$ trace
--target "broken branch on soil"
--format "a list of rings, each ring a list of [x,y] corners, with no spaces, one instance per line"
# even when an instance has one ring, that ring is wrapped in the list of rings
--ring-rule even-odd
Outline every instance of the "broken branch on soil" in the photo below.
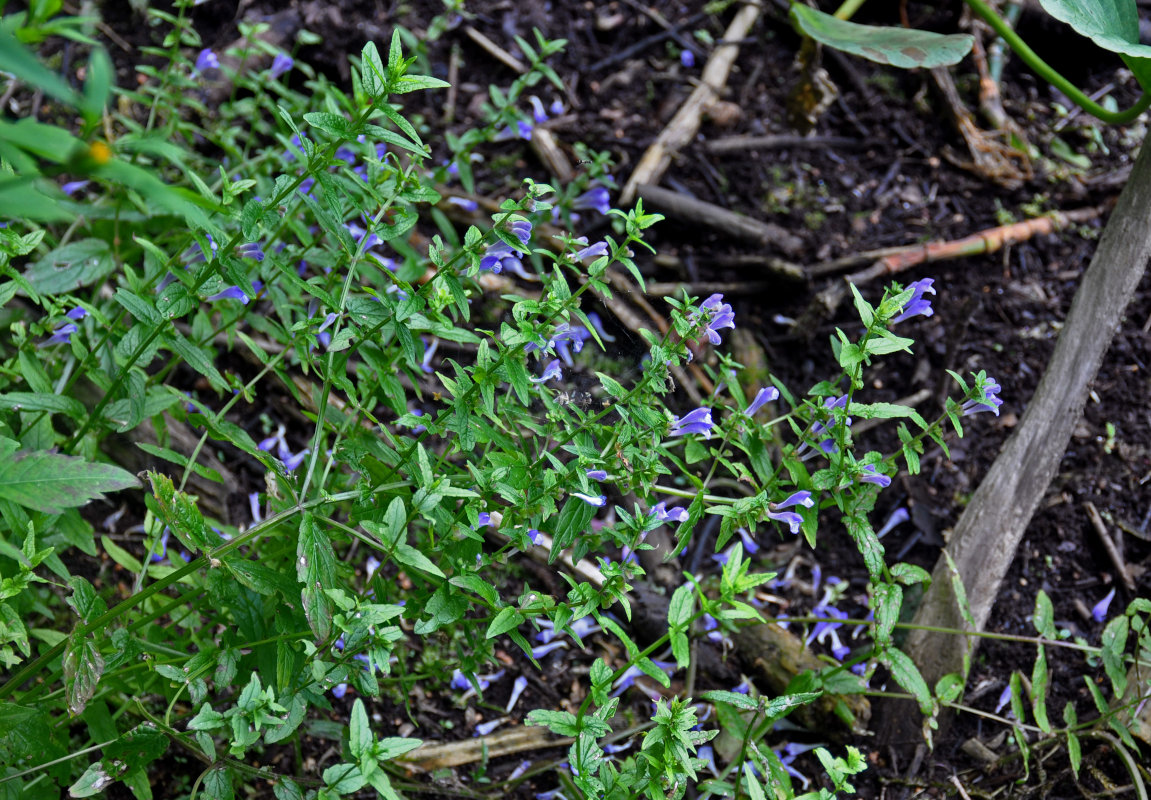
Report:
[[[817,136],[809,137],[798,135],[783,134],[758,136],[746,135],[738,135],[708,141],[703,145],[706,151],[717,154],[753,150],[771,150],[789,148],[817,149],[840,148],[862,149],[867,147],[867,143],[859,138],[836,136]]]
[[[523,63],[475,28],[467,25],[465,32],[472,40],[496,59],[520,75],[527,73],[527,68]]]
[[[1092,501],[1086,501],[1082,504],[1086,511],[1094,529],[1117,572],[1129,596],[1134,596],[1136,589],[1134,580],[1118,548],[1100,514]]]
[[[803,241],[780,226],[759,221],[706,202],[652,184],[640,183],[635,187],[641,197],[657,208],[677,218],[707,226],[740,239],[765,246],[770,244],[791,255],[799,253],[803,247]]]
[[[731,42],[742,39],[751,29],[760,12],[759,5],[749,4],[740,8],[722,37],[728,43],[717,47],[704,68],[700,82],[664,130],[644,154],[624,188],[621,197],[622,205],[630,205],[635,197],[639,184],[657,184],[670,164],[672,157],[692,140],[700,127],[702,114],[719,98],[720,92],[726,84],[730,71],[739,52],[739,47]]]

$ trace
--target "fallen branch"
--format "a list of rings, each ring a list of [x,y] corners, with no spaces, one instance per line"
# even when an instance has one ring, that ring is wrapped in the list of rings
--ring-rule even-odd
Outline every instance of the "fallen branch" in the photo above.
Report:
[[[897,274],[919,265],[971,256],[995,253],[1005,247],[1022,242],[1039,235],[1051,234],[1098,217],[1104,213],[1109,204],[1066,212],[1053,212],[1044,216],[986,230],[957,240],[928,242],[924,244],[870,251],[819,264],[807,269],[812,278],[830,273],[878,257],[870,266],[848,275],[818,293],[801,319],[801,323],[807,327],[812,320],[830,317],[849,293],[848,285],[861,286],[874,280]]]
[[[762,222],[703,201],[652,184],[642,183],[637,186],[638,194],[654,207],[674,217],[713,228],[725,234],[763,246],[772,245],[791,255],[799,253],[803,247],[803,241],[778,225]]]
[[[1119,576],[1128,595],[1133,597],[1136,593],[1135,582],[1125,562],[1109,532],[1098,510],[1091,501],[1086,501],[1083,505],[1096,532]]]
[[[700,127],[702,114],[718,99],[739,51],[738,45],[732,43],[745,37],[758,17],[761,8],[755,4],[747,4],[740,9],[725,32],[723,38],[727,43],[717,47],[705,67],[699,84],[653,144],[646,151],[623,189],[620,202],[625,206],[632,204],[640,184],[657,184],[677,152],[692,141]]]
[[[862,139],[836,136],[821,136],[807,137],[795,134],[755,136],[745,135],[732,136],[706,142],[703,147],[707,152],[718,154],[751,150],[769,150],[789,148],[816,149],[845,148],[862,149],[867,147],[868,143]]]

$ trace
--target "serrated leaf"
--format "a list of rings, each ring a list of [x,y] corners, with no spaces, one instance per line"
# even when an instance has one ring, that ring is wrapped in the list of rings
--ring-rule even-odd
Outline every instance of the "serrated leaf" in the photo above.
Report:
[[[358,760],[368,753],[372,746],[374,739],[363,702],[361,698],[356,698],[349,720],[349,735],[348,742],[349,750],[354,758]]]
[[[745,694],[722,690],[712,690],[703,693],[702,698],[713,703],[724,703],[744,710],[753,711],[759,709],[759,703],[754,699]]]
[[[485,638],[490,639],[515,628],[524,620],[523,615],[518,609],[511,607],[505,607],[491,621],[485,634]]]
[[[89,462],[82,458],[41,451],[23,451],[12,454],[12,440],[2,440],[5,444],[0,447],[0,489],[0,497],[31,509],[51,514],[62,514],[65,509],[82,506],[93,500],[103,498],[103,493],[138,487],[140,483],[135,476],[116,466]]]
[[[566,711],[557,711],[542,709],[536,709],[529,712],[525,720],[525,725],[546,727],[553,733],[560,736],[575,737],[580,733],[579,721],[574,714]]]
[[[79,798],[91,797],[102,792],[110,785],[115,782],[115,778],[109,775],[101,762],[96,762],[91,764],[80,777],[68,788],[68,797]]]
[[[569,497],[560,512],[553,536],[552,548],[549,554],[549,563],[553,563],[562,551],[573,544],[577,536],[585,531],[595,512],[595,508],[588,503],[576,497]]]
[[[314,514],[304,513],[298,535],[297,558],[297,580],[304,584],[301,595],[306,617],[312,630],[319,639],[327,639],[331,633],[334,605],[326,590],[334,587],[335,575],[335,555],[328,536],[316,523]]]
[[[1051,733],[1052,729],[1048,717],[1046,703],[1049,686],[1049,676],[1044,646],[1040,644],[1037,649],[1037,655],[1032,674],[1032,710],[1037,725],[1046,733]]]
[[[893,630],[898,621],[902,605],[903,594],[902,587],[897,584],[881,583],[876,586],[874,592],[875,642],[880,647],[885,647],[890,644]]]
[[[52,295],[70,293],[102,281],[117,270],[117,266],[107,241],[92,238],[79,240],[55,249],[27,269],[24,276],[37,292],[44,295]]]
[[[1052,603],[1046,592],[1040,589],[1037,595],[1035,608],[1033,616],[1033,622],[1038,633],[1044,638],[1053,639],[1057,638],[1053,617],[1054,612]]]
[[[826,46],[862,57],[878,63],[904,68],[932,68],[957,64],[971,51],[975,38],[967,34],[941,34],[913,29],[864,25],[843,20],[800,3],[793,3],[789,12],[799,31]]]
[[[348,138],[349,125],[346,119],[342,116],[328,112],[309,112],[302,116],[308,124],[339,139],[344,139]]]
[[[1111,620],[1105,628],[1101,637],[1102,655],[1105,671],[1111,681],[1115,697],[1120,698],[1125,694],[1127,683],[1127,674],[1124,656],[1129,628],[1129,618],[1125,616],[1118,616]]]
[[[384,94],[386,73],[377,48],[374,42],[369,41],[362,50],[361,55],[362,72],[361,79],[364,90],[369,96],[377,100]]]
[[[214,365],[207,351],[195,345],[178,333],[174,333],[166,338],[166,345],[188,365],[211,382],[214,388],[221,388],[227,386],[227,382]]]
[[[693,586],[688,583],[684,583],[676,589],[669,604],[668,621],[672,627],[682,627],[687,625],[691,618],[694,606],[694,595]]]
[[[914,695],[919,705],[921,712],[926,716],[930,716],[933,711],[933,700],[929,689],[920,672],[910,657],[896,648],[888,648],[881,653],[880,659],[891,670],[892,676],[899,685]]]
[[[393,557],[400,563],[446,580],[446,575],[429,559],[419,549],[403,543],[396,543],[392,552]]]
[[[70,713],[74,716],[80,715],[94,694],[104,669],[105,661],[94,639],[78,630],[69,637],[64,656],[63,669],[67,702]]]

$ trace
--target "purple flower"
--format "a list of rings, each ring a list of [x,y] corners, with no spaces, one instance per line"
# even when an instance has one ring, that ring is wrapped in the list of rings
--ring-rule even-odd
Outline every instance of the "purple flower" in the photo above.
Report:
[[[542,544],[544,540],[544,536],[542,532],[536,529],[528,529],[528,535],[529,539],[533,545],[538,546]]]
[[[462,208],[467,211],[475,211],[479,208],[477,202],[468,198],[452,196],[446,198],[447,202]]]
[[[231,286],[224,290],[206,298],[209,301],[218,301],[227,299],[238,300],[244,305],[248,304],[250,297],[238,286]]]
[[[480,723],[475,726],[475,731],[474,736],[486,736],[493,732],[504,720],[502,718],[489,721],[484,723]]]
[[[613,342],[616,340],[614,336],[608,334],[605,330],[601,319],[596,312],[589,312],[587,315],[588,320],[599,335],[602,340],[608,342]]]
[[[491,525],[491,514],[488,512],[479,512],[477,518],[477,522],[479,526],[485,527]]]
[[[533,95],[528,97],[528,99],[533,109],[533,118],[536,123],[541,123],[547,120],[548,116],[541,100],[537,96]]]
[[[671,509],[666,509],[666,502],[661,502],[652,507],[652,511],[658,520],[662,521],[666,521],[670,520],[681,523],[687,520],[690,516],[687,509],[680,507],[675,507]]]
[[[87,180],[82,180],[78,181],[65,182],[61,187],[62,192],[70,197],[76,192],[82,189],[88,185],[91,182]]]
[[[681,417],[674,418],[668,436],[680,436],[690,434],[702,434],[709,437],[714,424],[711,415],[711,409],[704,407],[700,407]]]
[[[348,687],[348,683],[341,683],[332,688],[331,692],[336,698],[341,699],[345,697]]]
[[[1103,599],[1093,607],[1091,612],[1093,619],[1097,622],[1103,622],[1106,618],[1110,605],[1116,593],[1116,588],[1113,587]]]
[[[554,640],[548,643],[536,646],[531,651],[534,658],[538,659],[559,648],[567,648],[567,642],[560,640]]]
[[[572,496],[576,497],[593,506],[602,507],[606,504],[606,496],[604,495],[592,496],[577,492],[571,492]]]
[[[161,562],[166,556],[168,543],[171,533],[170,528],[165,526],[161,535],[159,542],[161,548],[159,552],[153,552],[150,560],[153,562]]]
[[[368,579],[370,580],[374,574],[379,568],[381,566],[381,562],[373,556],[369,556],[365,563],[366,574]]]
[[[422,424],[418,424],[412,427],[412,433],[417,434],[425,432],[428,428]],[[413,409],[410,413],[414,416],[419,417],[423,417],[426,413],[420,409]]]
[[[704,331],[706,332],[710,341],[714,346],[723,343],[718,330],[722,328],[735,328],[733,311],[730,305],[723,302],[723,294],[716,293],[707,298],[701,305],[701,310],[707,319]]]
[[[572,210],[595,210],[604,215],[608,214],[610,210],[610,196],[608,190],[602,187],[596,186],[576,198],[572,203]]]
[[[549,105],[549,111],[554,117],[561,114],[565,111],[562,101],[558,98]]]
[[[424,337],[421,337],[421,341],[425,344],[425,352],[421,364],[421,370],[427,374],[433,373],[434,369],[431,362],[438,348],[439,343],[438,339],[433,338],[430,345]]]
[[[571,351],[577,353],[581,352],[585,341],[590,337],[590,332],[581,326],[573,326],[565,322],[558,325],[551,337],[542,344],[531,342],[524,346],[524,352],[529,353],[538,351],[545,354],[555,352],[562,358],[569,367],[574,363],[571,357]]]
[[[926,278],[910,283],[907,288],[915,291],[912,296],[903,307],[903,312],[890,321],[895,324],[914,316],[921,315],[927,317],[932,316],[934,312],[930,301],[923,296],[927,293],[935,295],[936,291],[933,287],[934,279]]]
[[[235,251],[238,256],[242,258],[249,258],[259,262],[264,260],[265,255],[258,243],[246,243],[238,246]]]
[[[263,521],[263,516],[261,512],[261,508],[259,498],[259,493],[253,492],[248,495],[251,515],[254,523],[259,523]]]
[[[289,56],[283,53],[278,53],[274,59],[270,71],[270,78],[276,79],[292,69],[294,65],[294,60]]]
[[[521,675],[515,679],[509,700],[505,708],[505,713],[511,713],[519,698],[522,693],[526,688],[528,683],[527,679]]]
[[[58,344],[70,344],[70,336],[78,330],[78,326],[73,323],[66,323],[54,329],[51,336],[39,345],[40,348],[54,346]]]
[[[744,528],[739,528],[736,532],[741,538],[745,552],[750,555],[755,553],[760,549],[758,544],[754,540],[748,530]]]
[[[996,394],[1003,388],[993,379],[986,379],[983,388],[987,402],[981,403],[974,399],[966,401],[961,407],[963,417],[972,414],[987,411],[999,416],[999,408],[1003,402]]]
[[[881,538],[897,526],[909,519],[909,513],[907,509],[901,506],[893,512],[880,530],[876,532],[876,537]]]
[[[576,252],[574,256],[575,260],[581,262],[590,259],[594,259],[608,254],[609,250],[608,245],[606,241],[600,241],[593,245],[586,246]],[[586,237],[575,240],[586,245],[587,241]],[[589,313],[589,321],[591,315]]]
[[[81,320],[87,316],[87,311],[81,307],[77,306],[67,312],[65,315],[68,319],[75,321]]]
[[[506,780],[509,782],[514,781],[521,777],[531,766],[533,762],[530,760],[524,760],[511,772]]]
[[[695,67],[695,58],[694,53],[690,50],[684,49],[680,54],[680,59],[682,66],[689,69]]]
[[[587,477],[593,480],[602,481],[607,480],[608,474],[605,470],[599,469],[592,470],[587,470],[586,473]]]
[[[195,67],[196,71],[202,73],[208,70],[214,69],[218,69],[220,66],[217,56],[211,49],[205,48],[199,53],[195,63]]]
[[[577,637],[582,638],[600,630],[591,616],[572,621],[569,626],[572,631]],[[535,635],[536,640],[545,643],[551,642],[558,636],[551,621],[547,619],[541,619],[537,621],[541,628]]]
[[[562,380],[562,372],[559,359],[554,359],[548,363],[543,373],[537,378],[530,378],[529,380],[534,383],[543,383],[549,380]]]
[[[510,223],[509,230],[520,242],[520,246],[514,247],[500,239],[488,247],[480,262],[480,269],[498,274],[505,268],[510,269],[522,268],[522,262],[521,255],[526,255],[531,234],[532,228],[530,221],[519,219]]]
[[[879,486],[884,489],[891,484],[891,478],[884,474],[877,471],[875,465],[867,465],[863,467],[860,479],[861,482],[871,483]]]
[[[830,637],[833,654],[836,659],[842,661],[850,652],[850,648],[842,644],[838,637],[837,630],[842,627],[842,622],[821,621],[815,625],[807,639],[807,645],[816,640],[823,644]],[[838,620],[848,619],[848,615],[833,606],[822,603],[812,609],[813,616],[828,617]]]
[[[774,503],[770,504],[770,509],[767,513],[768,518],[788,524],[791,534],[798,534],[804,518],[797,513],[781,510],[798,505],[810,508],[815,504],[810,495],[810,491],[797,491],[778,504]]]
[[[1006,705],[1011,701],[1011,691],[1010,682],[1008,682],[998,699],[995,711],[997,713]]]
[[[286,444],[281,443],[278,449],[278,456],[283,463],[286,472],[292,472],[297,469],[311,450],[306,448],[294,454],[287,448]]]
[[[759,390],[756,396],[745,412],[748,417],[752,417],[767,403],[778,399],[779,395],[779,391],[774,387],[766,387]]]

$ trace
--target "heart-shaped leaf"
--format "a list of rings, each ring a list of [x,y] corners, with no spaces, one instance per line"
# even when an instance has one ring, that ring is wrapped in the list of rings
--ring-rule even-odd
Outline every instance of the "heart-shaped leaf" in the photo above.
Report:
[[[931,68],[956,64],[973,48],[974,38],[967,34],[944,34],[900,28],[863,25],[842,20],[799,3],[794,3],[790,11],[792,19],[801,32],[824,45],[880,63],[902,68]]]

